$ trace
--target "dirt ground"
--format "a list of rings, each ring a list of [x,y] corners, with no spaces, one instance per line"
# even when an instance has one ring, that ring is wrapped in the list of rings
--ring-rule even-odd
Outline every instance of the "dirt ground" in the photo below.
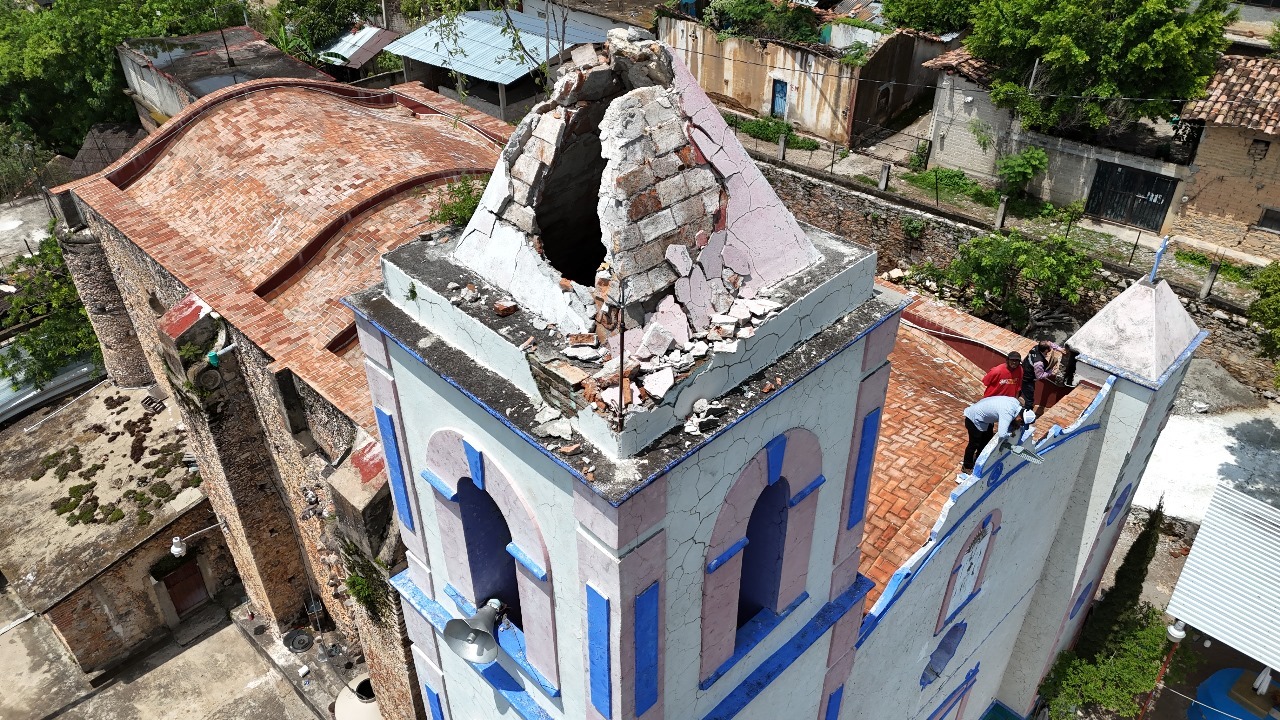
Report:
[[[159,413],[151,413],[142,403],[146,390],[123,390],[106,381],[86,393],[27,415],[0,431],[0,455],[6,459],[6,471],[0,483],[0,568],[33,608],[42,599],[55,599],[78,584],[77,577],[111,563],[164,524],[202,499],[197,475],[182,464],[186,438],[171,400]]]

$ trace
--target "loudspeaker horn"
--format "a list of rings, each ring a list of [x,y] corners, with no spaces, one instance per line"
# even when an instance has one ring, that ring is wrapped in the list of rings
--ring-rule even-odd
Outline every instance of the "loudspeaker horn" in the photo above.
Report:
[[[458,655],[469,662],[479,664],[485,664],[496,660],[498,646],[495,627],[504,607],[498,599],[491,599],[468,619],[450,619],[444,629],[444,637],[449,647]]]

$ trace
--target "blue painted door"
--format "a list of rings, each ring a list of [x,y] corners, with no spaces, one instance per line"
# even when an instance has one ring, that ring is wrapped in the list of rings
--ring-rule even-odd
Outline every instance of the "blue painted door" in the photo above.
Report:
[[[773,82],[773,87],[771,111],[771,115],[775,117],[785,117],[786,112],[787,82],[775,79]]]

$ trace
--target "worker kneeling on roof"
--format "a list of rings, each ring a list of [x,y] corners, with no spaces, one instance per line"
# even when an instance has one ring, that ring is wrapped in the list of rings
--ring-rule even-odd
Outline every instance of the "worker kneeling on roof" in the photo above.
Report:
[[[1037,416],[1030,410],[1024,410],[1021,400],[1016,397],[999,395],[984,398],[966,408],[964,414],[968,440],[962,464],[962,472],[971,474],[977,457],[993,436],[1002,439],[1009,438],[1025,425],[1033,423]]]

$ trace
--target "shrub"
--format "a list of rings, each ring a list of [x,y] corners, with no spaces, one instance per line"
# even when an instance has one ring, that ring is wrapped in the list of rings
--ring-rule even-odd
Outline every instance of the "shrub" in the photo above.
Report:
[[[1006,156],[997,161],[996,168],[997,174],[1009,189],[1022,193],[1027,182],[1037,175],[1048,169],[1048,156],[1042,148],[1031,146],[1015,154]]]
[[[161,481],[155,483],[150,486],[150,492],[157,498],[166,499],[173,495],[173,489],[167,482]]]
[[[95,488],[97,484],[95,481],[83,484],[71,486],[68,490],[68,494],[72,497],[77,499],[81,499]]]
[[[792,126],[783,120],[774,117],[746,118],[730,113],[721,113],[727,124],[756,139],[772,143],[777,143],[784,133],[787,137],[788,148],[800,150],[816,150],[821,146],[817,141],[796,135]]]
[[[476,211],[489,176],[464,176],[448,182],[445,191],[446,198],[431,214],[428,218],[431,222],[455,226],[464,226]]]
[[[940,199],[952,202],[959,197],[966,197],[986,207],[995,207],[999,202],[999,192],[984,186],[971,179],[961,170],[936,167],[920,173],[905,173],[901,176],[909,183],[929,193],[937,192]]]
[[[146,526],[155,518],[152,514],[143,509],[139,509],[136,520],[137,526]]]
[[[76,497],[65,497],[51,503],[51,506],[58,515],[64,515],[74,510],[80,503],[80,498]]]
[[[1262,355],[1270,359],[1280,358],[1280,263],[1273,262],[1265,268],[1257,272],[1252,282],[1253,286],[1259,293],[1259,298],[1250,305],[1248,312],[1250,319],[1260,324],[1263,329],[1259,336]],[[1278,364],[1275,384],[1280,388],[1280,364]]]
[[[922,140],[918,142],[916,147],[908,159],[908,166],[912,172],[918,172],[922,171],[926,168],[929,154],[929,143]]]
[[[903,217],[900,221],[901,226],[905,235],[912,239],[919,239],[927,227],[927,223],[921,219],[909,217]]]
[[[728,37],[773,38],[792,41],[816,43],[821,41],[819,16],[811,9],[803,6],[794,6],[784,0],[712,0],[702,15],[704,22],[715,30],[721,39]]]

